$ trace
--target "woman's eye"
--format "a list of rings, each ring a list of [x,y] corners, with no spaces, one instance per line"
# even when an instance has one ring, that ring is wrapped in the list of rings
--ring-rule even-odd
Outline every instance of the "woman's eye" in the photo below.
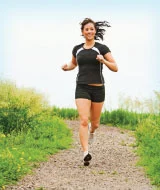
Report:
[[[91,28],[89,29],[85,29],[85,31],[89,31],[89,30],[93,31],[95,29]]]

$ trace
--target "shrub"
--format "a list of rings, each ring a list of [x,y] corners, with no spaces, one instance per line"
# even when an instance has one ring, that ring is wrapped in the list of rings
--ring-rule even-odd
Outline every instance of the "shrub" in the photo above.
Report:
[[[16,85],[10,82],[6,81],[0,81],[0,132],[1,130],[4,134],[11,133],[13,130],[17,131],[22,130],[22,129],[31,127],[30,122],[40,114],[48,105],[43,95],[36,93],[33,89],[17,88]]]
[[[139,164],[145,167],[147,173],[150,177],[152,180],[153,184],[158,185],[160,186],[160,119],[158,119],[154,120],[149,118],[138,124],[136,131],[136,136],[138,147],[138,155],[139,153],[141,160],[140,158]]]

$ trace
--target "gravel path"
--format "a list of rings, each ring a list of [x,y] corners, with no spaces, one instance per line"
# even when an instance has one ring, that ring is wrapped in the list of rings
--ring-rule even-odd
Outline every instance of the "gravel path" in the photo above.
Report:
[[[101,125],[96,134],[96,140],[90,148],[91,153],[93,158],[89,166],[83,166],[82,157],[82,153],[79,141],[78,131],[79,121],[66,121],[68,127],[72,129],[74,136],[74,140],[73,147],[68,150],[64,150],[60,152],[55,155],[51,156],[48,162],[41,163],[39,168],[35,169],[33,175],[28,175],[23,179],[15,186],[7,188],[9,190],[30,190],[28,189],[35,190],[76,190],[152,190],[153,188],[150,184],[149,179],[146,178],[144,173],[143,168],[135,166],[138,159],[134,152],[134,148],[130,145],[136,141],[130,131],[120,129],[113,127],[108,127]]]

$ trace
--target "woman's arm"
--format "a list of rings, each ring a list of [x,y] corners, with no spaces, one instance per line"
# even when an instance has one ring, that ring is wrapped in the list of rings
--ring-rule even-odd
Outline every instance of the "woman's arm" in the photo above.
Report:
[[[97,58],[96,59],[100,62],[104,64],[112,71],[117,72],[118,70],[117,64],[116,63],[111,53],[109,53],[111,52],[107,53],[103,56],[101,55],[97,55]]]
[[[72,59],[68,64],[64,64],[61,68],[63,69],[61,70],[67,71],[74,70],[72,69],[76,68],[77,64],[76,58],[73,56],[72,55]]]

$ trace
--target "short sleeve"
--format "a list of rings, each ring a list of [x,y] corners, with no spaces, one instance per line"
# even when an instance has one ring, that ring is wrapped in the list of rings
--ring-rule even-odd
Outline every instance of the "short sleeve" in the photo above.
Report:
[[[72,51],[73,56],[76,58],[77,46],[74,46],[74,47]]]
[[[106,45],[102,45],[101,48],[101,54],[104,55],[107,53],[111,52],[111,51]]]

